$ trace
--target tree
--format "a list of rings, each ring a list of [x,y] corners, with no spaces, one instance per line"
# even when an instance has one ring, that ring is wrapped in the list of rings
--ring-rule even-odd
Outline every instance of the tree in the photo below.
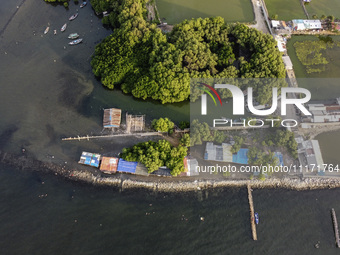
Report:
[[[202,141],[213,141],[214,139],[215,138],[211,135],[211,131],[209,125],[206,123],[201,123],[196,119],[197,120],[193,120],[190,126],[191,127],[190,132],[190,140],[191,146],[198,145],[202,144]]]
[[[184,158],[187,154],[187,148],[182,146],[174,147],[166,140],[160,140],[157,142],[150,141],[148,142],[139,143],[130,148],[124,148],[121,154],[121,158],[128,161],[137,161],[142,163],[148,168],[148,172],[151,173],[156,170],[158,170],[162,166],[166,166],[171,170],[171,174],[175,176],[179,174],[184,171],[184,164],[183,162]]]
[[[186,133],[185,133],[181,139],[180,138],[180,143],[181,145],[186,147],[190,147],[190,135]]]
[[[152,122],[152,126],[156,131],[165,132],[170,132],[174,127],[174,123],[170,120],[167,118],[160,118],[158,119],[154,119]]]
[[[105,24],[110,23],[114,28],[113,33],[96,46],[94,55],[91,61],[93,73],[100,78],[103,85],[110,89],[120,87],[124,93],[131,93],[135,98],[159,100],[163,103],[182,102],[190,97],[193,101],[197,99],[199,91],[190,94],[190,78],[219,78],[223,77],[234,78],[252,78],[285,77],[285,70],[280,54],[272,37],[254,29],[250,28],[243,24],[227,25],[221,17],[186,20],[174,26],[173,31],[165,35],[155,24],[150,23],[145,20],[146,13],[145,0],[91,0],[92,6],[96,11],[113,10],[103,21]],[[270,99],[263,93],[269,91],[272,87],[268,86],[260,91],[260,87],[254,89],[259,102],[264,103]],[[225,90],[222,94],[223,98],[230,96]]]
[[[233,138],[235,143],[234,144],[232,147],[231,151],[232,153],[236,153],[240,150],[242,145],[244,141],[244,138],[243,137],[235,136]]]
[[[183,130],[187,128],[190,128],[190,122],[188,121],[182,121],[179,123],[179,127],[182,131]]]
[[[225,140],[227,136],[224,134],[224,132],[216,130],[214,132],[214,141],[218,143],[223,143]]]

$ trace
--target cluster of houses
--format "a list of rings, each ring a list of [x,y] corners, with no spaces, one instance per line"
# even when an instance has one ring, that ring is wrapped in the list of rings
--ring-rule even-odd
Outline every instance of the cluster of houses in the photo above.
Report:
[[[83,152],[78,163],[85,165],[90,166],[97,168],[104,173],[112,174],[113,173],[126,173],[142,175],[148,175],[147,169],[142,163],[126,161],[120,158],[114,157],[108,157],[95,153]],[[108,109],[104,109],[103,120],[103,125],[104,129],[112,129],[121,127],[121,117],[122,113],[121,109],[113,108]],[[143,131],[145,126],[145,115],[130,115],[126,112],[126,125],[125,132],[128,133],[134,132]],[[186,156],[183,162],[185,171],[180,176],[193,176],[198,175],[197,169],[198,163],[196,159]],[[164,166],[158,169],[151,174],[162,176],[171,176],[170,171],[171,170]]]
[[[85,165],[90,166],[97,168],[104,173],[110,174],[119,173],[125,173],[143,175],[147,176],[148,174],[146,167],[140,163],[131,161],[127,161],[121,158],[115,157],[108,157],[95,153],[86,152],[82,152],[82,154],[78,163]],[[198,175],[197,169],[198,163],[196,159],[188,157],[185,157],[183,162],[185,171],[181,173],[181,176],[193,176]],[[153,175],[164,176],[171,176],[170,170],[164,166],[159,168],[158,170],[152,173]]]
[[[334,101],[327,103],[315,103],[307,104],[308,109],[312,115],[313,116],[306,116],[301,120],[305,123],[325,123],[336,122],[340,122],[340,96],[338,99],[337,97]]]
[[[204,155],[204,159],[207,160],[225,162],[229,163],[244,164],[248,164],[248,149],[246,148],[242,148],[236,153],[231,153],[232,145],[228,143],[223,143],[220,145],[216,145],[211,142],[207,142]],[[281,153],[282,152],[275,152],[274,155],[278,160],[278,164],[279,166],[283,166],[283,157]]]

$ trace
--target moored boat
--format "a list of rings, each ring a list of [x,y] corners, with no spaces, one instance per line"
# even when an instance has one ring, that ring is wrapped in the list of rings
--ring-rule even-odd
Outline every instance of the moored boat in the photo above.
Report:
[[[67,24],[66,23],[62,26],[61,31],[62,32],[64,32],[66,30]]]
[[[83,39],[76,39],[78,40],[74,40],[70,42],[69,41],[69,45],[76,45],[82,42]]]
[[[259,217],[257,212],[255,212],[254,217],[255,219],[255,223],[258,224],[259,224]]]
[[[69,35],[68,38],[69,39],[75,39],[79,37],[80,36],[76,33],[73,33]]]
[[[58,34],[57,33],[57,30],[54,30],[54,35]]]
[[[44,32],[44,34],[47,34],[49,31],[49,27],[47,27]]]
[[[76,13],[72,15],[69,19],[71,21],[75,19],[76,17],[77,19],[78,13]]]
[[[87,2],[84,1],[80,6],[80,8],[82,8],[86,6]]]

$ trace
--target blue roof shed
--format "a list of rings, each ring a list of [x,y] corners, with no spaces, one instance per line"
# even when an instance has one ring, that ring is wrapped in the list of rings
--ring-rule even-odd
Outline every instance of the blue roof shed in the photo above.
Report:
[[[120,172],[130,173],[134,173],[136,172],[136,168],[138,163],[137,162],[133,162],[122,160],[124,159],[119,159],[117,171]]]

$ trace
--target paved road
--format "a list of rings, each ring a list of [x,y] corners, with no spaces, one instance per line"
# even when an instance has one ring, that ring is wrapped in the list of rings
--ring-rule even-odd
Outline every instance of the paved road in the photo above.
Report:
[[[250,25],[250,27],[255,28],[265,33],[269,33],[265,19],[262,13],[261,5],[261,1],[257,0],[252,0],[253,7],[255,15],[255,19],[256,23],[255,25]]]

